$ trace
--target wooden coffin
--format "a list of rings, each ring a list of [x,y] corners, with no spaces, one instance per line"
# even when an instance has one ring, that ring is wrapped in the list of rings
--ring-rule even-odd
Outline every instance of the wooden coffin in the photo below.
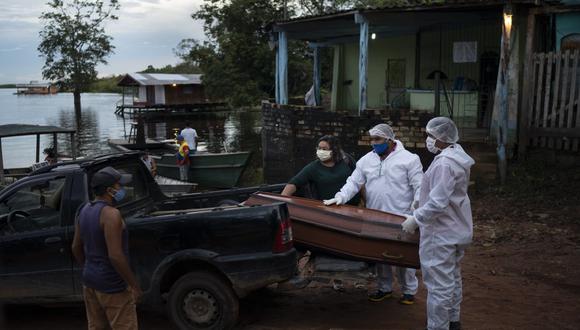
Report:
[[[401,224],[405,219],[405,217],[381,211],[345,205],[341,206],[326,206],[320,201],[297,197],[287,197],[271,193],[259,192],[252,195],[244,204],[249,205],[262,205],[277,202],[283,202],[287,203],[292,223],[293,233],[295,243],[302,246],[357,260],[369,262],[385,263],[412,268],[420,268],[418,251],[419,243],[419,234],[406,234],[401,229]]]

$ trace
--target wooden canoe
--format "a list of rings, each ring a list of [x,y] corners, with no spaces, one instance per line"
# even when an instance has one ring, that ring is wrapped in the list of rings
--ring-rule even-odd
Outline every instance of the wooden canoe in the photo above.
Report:
[[[401,229],[401,223],[405,220],[403,216],[375,210],[345,205],[341,206],[326,206],[320,201],[297,197],[288,197],[270,193],[260,192],[252,195],[244,204],[249,205],[261,205],[279,202],[287,203],[292,223],[294,241],[298,245],[361,261],[392,264],[412,268],[420,268],[418,251],[419,245],[419,234],[406,234]]]

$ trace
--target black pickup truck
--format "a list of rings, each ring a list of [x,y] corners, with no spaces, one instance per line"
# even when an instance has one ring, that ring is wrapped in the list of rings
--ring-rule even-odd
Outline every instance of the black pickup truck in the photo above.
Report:
[[[81,301],[82,285],[80,281],[81,267],[74,262],[71,250],[76,210],[93,197],[89,188],[93,173],[106,166],[112,166],[122,173],[132,174],[133,180],[127,187],[127,196],[118,206],[124,216],[129,230],[130,262],[144,292],[142,307],[165,308],[171,320],[181,329],[226,329],[234,326],[238,315],[238,299],[252,291],[289,278],[294,274],[296,253],[293,244],[287,205],[281,204],[252,207],[235,204],[257,191],[281,191],[280,185],[191,194],[170,198],[164,195],[140,159],[140,153],[108,155],[88,160],[60,164],[40,169],[0,191],[0,303],[41,303]]]

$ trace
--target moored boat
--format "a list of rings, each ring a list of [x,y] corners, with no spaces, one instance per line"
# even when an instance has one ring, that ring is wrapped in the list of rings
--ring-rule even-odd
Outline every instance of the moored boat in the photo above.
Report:
[[[230,153],[198,153],[190,157],[191,162],[188,175],[188,181],[196,183],[203,187],[220,188],[231,188],[237,185],[250,156],[251,152],[232,152]],[[156,160],[158,174],[169,178],[180,179],[179,168],[176,162],[176,154],[165,154],[161,156],[153,156]]]

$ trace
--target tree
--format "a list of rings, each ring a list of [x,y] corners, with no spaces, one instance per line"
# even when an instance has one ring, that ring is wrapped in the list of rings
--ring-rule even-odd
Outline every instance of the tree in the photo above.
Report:
[[[105,33],[104,25],[107,20],[115,20],[119,19],[113,13],[121,8],[117,0],[109,0],[107,4],[100,0],[53,0],[47,3],[51,10],[42,13],[40,18],[45,25],[39,34],[41,39],[38,49],[45,61],[42,71],[43,79],[60,81],[62,85],[73,90],[75,114],[78,123],[81,115],[81,92],[85,91],[97,77],[96,65],[101,64],[107,64],[106,57],[113,53],[112,37]]]

